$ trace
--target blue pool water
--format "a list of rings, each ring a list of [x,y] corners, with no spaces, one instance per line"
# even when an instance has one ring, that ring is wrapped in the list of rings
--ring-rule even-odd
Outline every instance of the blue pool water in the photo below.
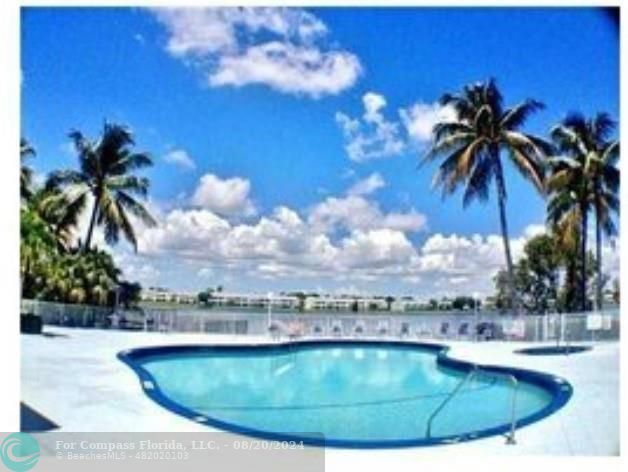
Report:
[[[306,440],[310,443],[321,444],[320,434],[327,445],[354,447],[384,447],[431,444],[469,439],[507,432],[510,425],[513,388],[505,377],[485,370],[466,383],[434,419],[428,436],[428,420],[432,414],[468,373],[469,365],[447,359],[440,348],[395,343],[314,342],[287,346],[245,347],[189,347],[137,350],[122,356],[144,379],[152,382],[146,390],[151,397],[177,413],[226,429],[256,436]],[[516,416],[520,426],[547,415],[566,402],[572,389],[565,382],[543,374],[507,370],[519,378],[516,401]]]

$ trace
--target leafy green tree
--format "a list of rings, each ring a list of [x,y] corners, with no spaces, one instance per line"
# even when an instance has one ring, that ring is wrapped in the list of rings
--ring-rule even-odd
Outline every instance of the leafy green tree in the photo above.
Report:
[[[49,227],[36,212],[26,207],[21,209],[20,228],[20,266],[21,288],[23,296],[30,298],[36,298],[43,285],[43,276],[48,268],[56,263],[57,248],[56,240]]]
[[[198,293],[197,296],[198,303],[205,304],[207,304],[210,298],[210,294],[206,291],[202,291]]]
[[[456,296],[452,303],[452,307],[457,310],[474,309],[477,303],[479,305],[479,301],[470,296]]]
[[[35,189],[31,194],[29,205],[49,227],[50,231],[55,237],[60,248],[66,251],[70,249],[74,238],[74,234],[78,225],[77,219],[78,215],[75,211],[65,211],[69,203],[66,194],[57,189],[44,187],[44,188]]]
[[[452,194],[464,184],[463,205],[467,206],[474,200],[486,201],[489,196],[489,189],[493,182],[496,186],[501,230],[505,254],[510,305],[516,310],[517,300],[506,213],[507,194],[502,157],[507,156],[517,170],[541,192],[544,190],[544,159],[551,148],[543,139],[521,130],[529,116],[543,108],[542,104],[536,100],[528,99],[510,108],[504,108],[502,96],[493,79],[484,82],[467,85],[460,94],[445,94],[440,101],[442,105],[454,108],[456,115],[456,120],[438,123],[433,129],[434,141],[424,160],[430,161],[438,157],[444,157],[434,180],[434,185],[441,187],[444,197]]]
[[[142,287],[140,283],[135,282],[123,281],[119,281],[118,284],[118,295],[119,297],[118,302],[126,308],[135,307],[139,304]]]
[[[523,297],[524,305],[529,311],[536,313],[545,313],[549,308],[549,300],[557,300],[559,275],[562,259],[555,239],[550,235],[543,234],[530,239],[524,247],[524,255],[517,265],[516,275],[517,285]]]
[[[580,239],[579,259],[581,264],[580,273],[587,274],[587,248],[588,220],[589,213],[593,211],[595,216],[596,240],[596,303],[598,307],[602,306],[603,279],[601,249],[603,232],[608,236],[616,235],[616,227],[613,221],[613,214],[619,212],[619,171],[616,166],[619,156],[619,141],[609,139],[616,125],[606,113],[599,113],[589,120],[579,113],[572,113],[552,129],[551,136],[560,155],[550,158],[551,173],[547,183],[550,196],[548,207],[548,221],[554,225],[566,218],[578,216],[580,225],[579,235]],[[587,306],[587,277],[580,277],[580,309],[584,311]]]
[[[529,240],[524,247],[524,253],[515,266],[515,282],[517,291],[521,296],[521,300],[526,311],[536,313],[545,313],[551,308],[550,300],[554,300],[557,310],[567,312],[576,311],[580,305],[580,296],[579,291],[582,276],[581,265],[578,261],[580,244],[579,233],[579,228],[577,224],[568,225],[568,221],[555,228],[553,232],[537,236]],[[501,270],[494,278],[496,294],[495,299],[496,308],[503,312],[510,309],[507,273]],[[586,279],[590,280],[595,274],[594,268],[595,258],[589,250]],[[563,273],[562,282],[562,288],[560,285],[561,273]]]
[[[20,138],[20,159],[21,163],[20,178],[20,191],[21,199],[26,200],[30,198],[32,191],[32,170],[25,162],[27,158],[35,156],[36,153],[34,147],[32,147],[26,138]]]
[[[95,225],[104,227],[105,240],[110,244],[117,244],[121,232],[137,251],[137,240],[134,228],[129,216],[132,215],[148,226],[153,226],[157,223],[136,197],[146,197],[149,186],[148,178],[135,176],[130,172],[152,165],[152,159],[145,153],[136,153],[132,151],[134,140],[129,130],[121,125],[105,123],[101,137],[94,141],[88,139],[80,131],[72,131],[69,135],[77,152],[79,163],[79,170],[68,170],[52,172],[47,183],[48,188],[62,188],[67,198],[66,212],[75,215],[81,214],[86,208],[89,195],[93,198],[90,221],[82,251],[89,251]]]

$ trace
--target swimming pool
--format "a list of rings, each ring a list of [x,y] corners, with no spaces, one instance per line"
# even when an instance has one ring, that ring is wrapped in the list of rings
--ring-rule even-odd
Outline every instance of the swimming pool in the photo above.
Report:
[[[571,396],[571,386],[562,379],[538,372],[485,365],[479,371],[471,364],[447,357],[445,346],[410,343],[363,341],[305,341],[278,345],[172,346],[141,348],[120,353],[119,357],[136,371],[146,394],[161,405],[192,420],[225,430],[267,439],[302,441],[307,444],[337,447],[364,448],[408,447],[451,443],[506,433],[511,429],[513,390],[512,377],[516,378],[515,416],[517,429],[541,419],[563,406]]]

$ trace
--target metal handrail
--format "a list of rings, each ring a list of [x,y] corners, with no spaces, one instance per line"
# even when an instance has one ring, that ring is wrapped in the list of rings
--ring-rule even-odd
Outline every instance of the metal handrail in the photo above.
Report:
[[[432,424],[435,418],[462,388],[465,384],[469,382],[482,371],[490,375],[499,376],[507,379],[512,385],[510,431],[506,438],[506,444],[516,444],[515,436],[516,430],[516,405],[518,386],[518,380],[513,374],[496,371],[490,371],[474,364],[472,368],[467,374],[433,412],[428,419],[426,435],[427,439],[431,437]]]
[[[506,438],[506,444],[516,444],[515,436],[516,428],[516,404],[518,388],[519,383],[515,375],[511,373],[507,373],[499,371],[490,371],[477,366],[477,371],[483,371],[491,375],[498,376],[506,379],[512,384],[511,403],[511,408],[510,431]]]
[[[476,375],[477,371],[477,367],[475,364],[472,369],[466,375],[440,404],[433,412],[430,416],[427,423],[426,437],[429,438],[431,437],[431,431],[432,423],[435,418],[456,394],[470,379]]]

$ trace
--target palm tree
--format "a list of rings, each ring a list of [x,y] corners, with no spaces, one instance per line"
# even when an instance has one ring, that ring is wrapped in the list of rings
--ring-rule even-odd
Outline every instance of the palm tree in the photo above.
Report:
[[[612,216],[619,211],[619,171],[616,165],[619,158],[619,141],[609,139],[616,125],[607,113],[599,113],[589,120],[579,113],[571,113],[559,124],[552,129],[551,136],[560,154],[550,159],[551,173],[547,184],[550,195],[550,201],[548,207],[548,220],[555,223],[576,213],[580,222],[580,269],[582,274],[587,274],[587,257],[588,215],[592,209],[595,215],[596,251],[596,307],[602,308],[602,291],[604,282],[602,271],[602,233],[612,237],[617,231]],[[586,276],[581,276],[580,281],[581,310],[587,310],[587,293]]]
[[[152,159],[145,153],[134,153],[131,149],[134,144],[131,132],[125,127],[120,125],[105,123],[101,137],[95,141],[89,140],[79,131],[72,131],[69,135],[73,142],[79,159],[79,170],[56,171],[51,174],[47,183],[48,188],[62,187],[67,199],[65,210],[68,215],[78,215],[84,211],[89,194],[94,199],[83,251],[89,250],[95,225],[104,226],[105,240],[110,244],[117,244],[121,232],[137,251],[137,240],[134,228],[128,215],[132,215],[148,226],[154,226],[156,222],[143,205],[134,196],[146,197],[149,186],[148,178],[132,175],[131,171],[152,165]]]
[[[32,183],[32,169],[25,164],[26,159],[35,155],[36,153],[34,148],[29,143],[27,139],[21,137],[20,142],[20,159],[21,163],[20,180],[20,194],[22,199],[27,200],[29,199],[32,193],[31,185]]]
[[[516,311],[518,306],[506,214],[506,204],[507,196],[502,157],[505,153],[522,175],[533,183],[541,193],[544,188],[544,158],[550,150],[549,144],[539,137],[520,131],[529,116],[543,108],[540,102],[528,99],[510,108],[504,108],[502,96],[493,79],[465,86],[461,94],[446,94],[440,99],[441,106],[452,107],[456,114],[456,120],[437,123],[433,130],[433,144],[424,158],[424,162],[443,156],[443,160],[434,178],[433,185],[442,187],[443,197],[454,193],[460,185],[464,184],[463,206],[467,206],[475,199],[487,201],[491,184],[495,182],[497,192],[500,223],[506,261],[510,304],[512,309]]]
[[[70,248],[73,239],[74,231],[78,224],[78,213],[74,211],[68,211],[67,208],[69,203],[66,194],[55,188],[48,188],[44,187],[34,191],[31,195],[29,205],[48,226],[51,233],[53,234],[57,241],[59,249],[63,252],[67,252]]]

